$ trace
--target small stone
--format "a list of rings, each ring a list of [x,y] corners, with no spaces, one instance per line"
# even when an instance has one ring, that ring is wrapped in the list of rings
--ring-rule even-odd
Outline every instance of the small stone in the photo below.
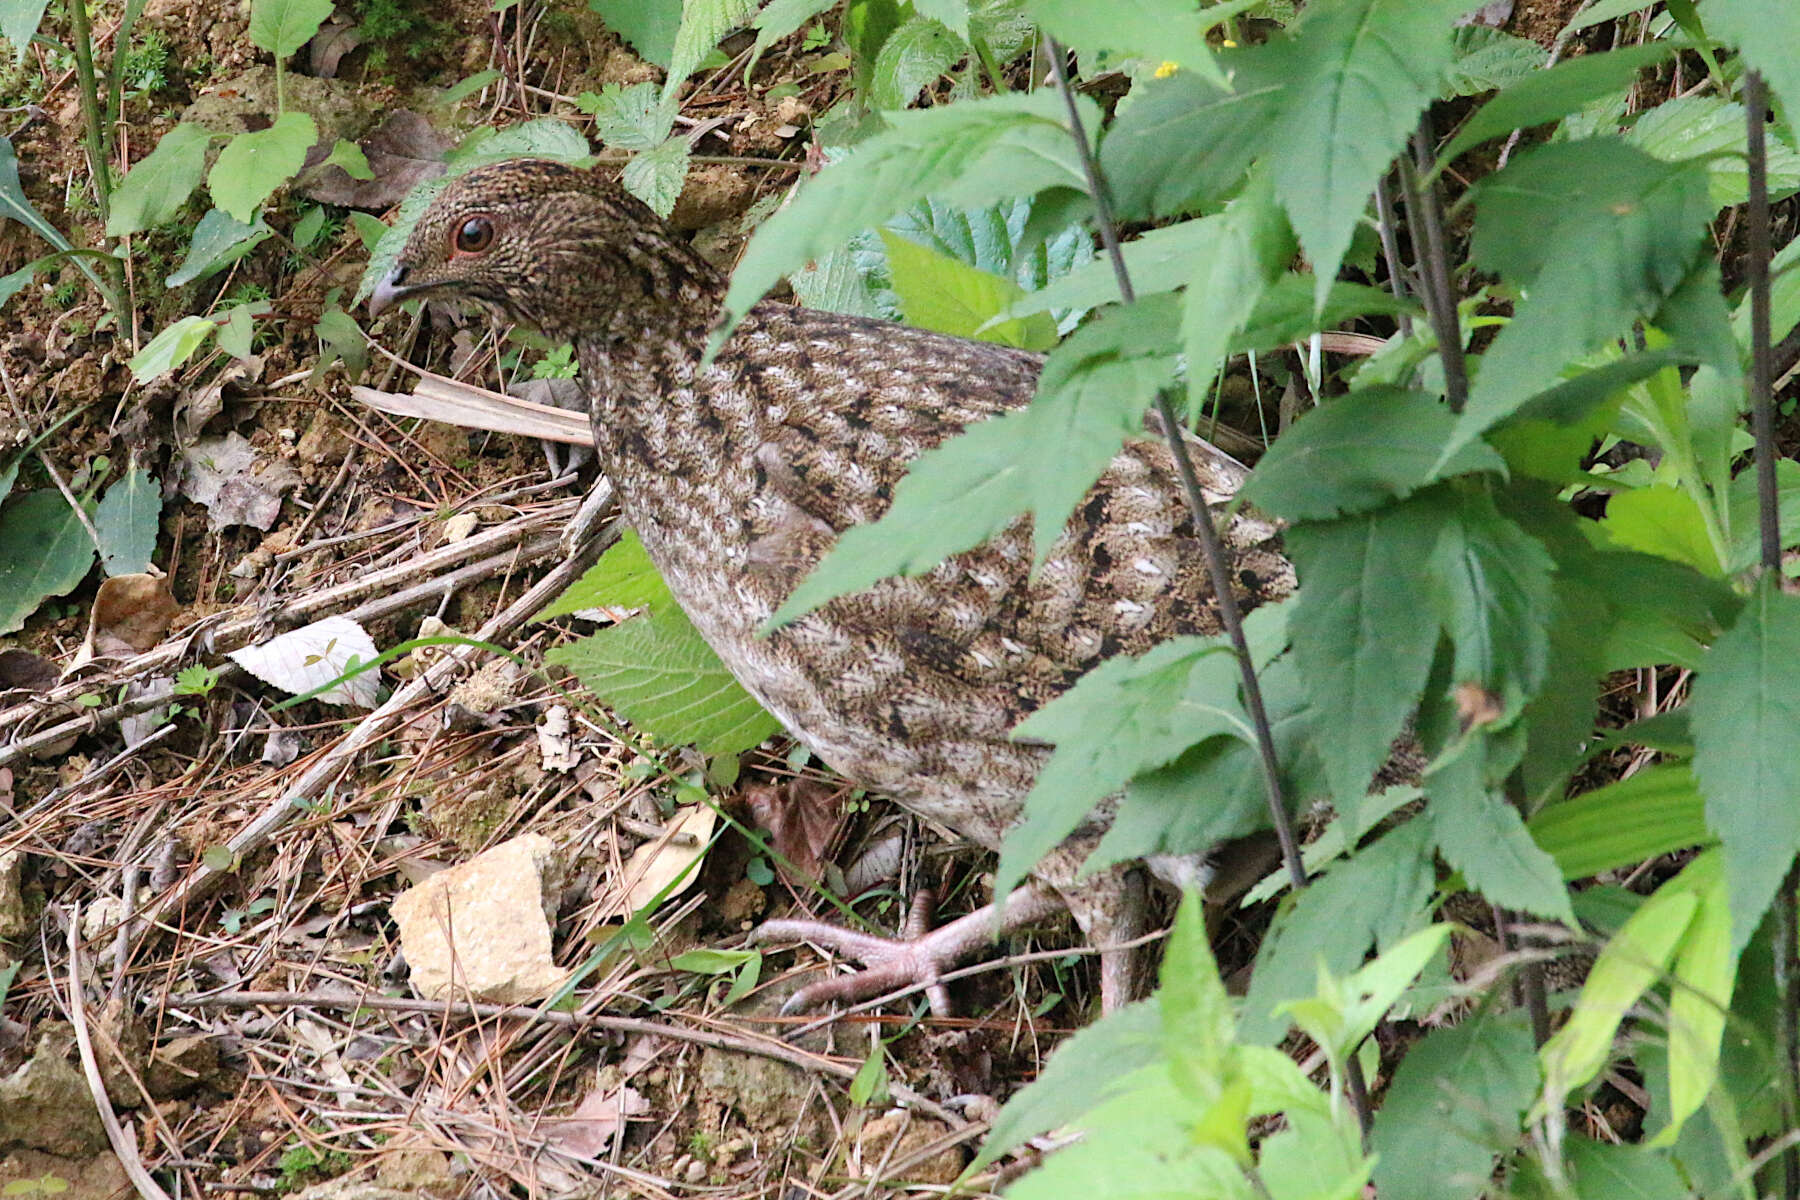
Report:
[[[399,927],[414,992],[427,999],[474,999],[498,1003],[520,1003],[545,997],[567,978],[554,962],[550,911],[556,891],[549,880],[555,860],[551,841],[533,833],[500,844],[461,865],[444,870],[394,899],[390,909]]]

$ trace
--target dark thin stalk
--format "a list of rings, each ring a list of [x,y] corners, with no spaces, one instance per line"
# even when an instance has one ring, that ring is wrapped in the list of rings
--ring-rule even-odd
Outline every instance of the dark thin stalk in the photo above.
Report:
[[[1406,300],[1409,293],[1398,245],[1398,233],[1389,177],[1385,173],[1376,181],[1375,198],[1380,242],[1392,292],[1398,300]],[[1399,317],[1399,327],[1403,339],[1412,337],[1412,321],[1409,315],[1402,313]]]
[[[132,32],[147,0],[127,0],[118,26],[113,35],[113,52],[106,108],[106,118],[102,134],[103,152],[110,161],[115,145],[116,131],[122,116],[125,86],[125,65],[130,53]]]
[[[1165,390],[1157,395],[1156,407],[1201,543],[1211,582],[1218,601],[1221,620],[1238,659],[1245,699],[1255,732],[1271,816],[1292,885],[1303,889],[1307,878],[1282,791],[1272,734],[1221,544],[1184,440],[1184,424],[1176,415]],[[1090,194],[1093,198],[1100,235],[1111,262],[1122,299],[1129,305],[1136,297],[1122,253],[1110,201],[1090,151],[1064,61],[1065,49],[1051,38],[1047,42],[1052,75],[1066,105]]]
[[[1419,286],[1437,340],[1445,376],[1446,396],[1452,413],[1462,413],[1468,398],[1468,381],[1455,299],[1450,282],[1447,247],[1435,183],[1422,184],[1422,175],[1432,167],[1428,113],[1412,137],[1413,158],[1401,153],[1399,163],[1407,198],[1409,231],[1412,239]]]
[[[1184,425],[1177,417],[1166,391],[1159,391],[1155,404],[1202,546],[1210,581],[1218,601],[1220,618],[1237,658],[1245,701],[1253,725],[1272,823],[1278,838],[1291,886],[1297,893],[1307,885],[1306,873],[1283,794],[1272,733],[1221,544],[1184,441]],[[1066,67],[1064,49],[1053,39],[1046,39],[1053,78],[1064,101],[1088,188],[1096,207],[1096,219],[1123,301],[1131,304],[1136,297],[1123,257],[1109,197],[1088,144]],[[1373,1111],[1360,1063],[1353,1052],[1346,1061],[1345,1075],[1350,1102],[1357,1119],[1363,1148],[1367,1149]]]
[[[1769,265],[1772,256],[1766,161],[1766,95],[1761,73],[1754,70],[1745,73],[1742,90],[1747,116],[1748,200],[1745,219],[1748,244],[1748,286],[1751,304],[1751,401],[1763,573],[1776,585],[1780,579],[1782,546],[1776,480],[1772,385]],[[1791,867],[1775,899],[1774,974],[1778,994],[1782,997],[1778,1039],[1784,1075],[1783,1105],[1787,1124],[1791,1129],[1800,1117],[1800,975],[1795,963],[1800,941],[1796,904],[1800,897],[1800,870]],[[1800,1148],[1791,1145],[1782,1151],[1785,1200],[1800,1200]]]

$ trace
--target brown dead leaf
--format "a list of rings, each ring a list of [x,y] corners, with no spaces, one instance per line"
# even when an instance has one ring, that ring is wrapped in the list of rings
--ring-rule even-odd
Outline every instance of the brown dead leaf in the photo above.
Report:
[[[816,882],[821,876],[826,855],[843,824],[842,789],[811,778],[801,777],[780,785],[756,785],[746,788],[746,797],[757,823],[770,831],[770,844],[802,877],[801,882]]]
[[[540,1127],[551,1145],[571,1155],[592,1159],[600,1158],[628,1119],[648,1113],[650,1103],[633,1088],[626,1086],[610,1091],[592,1090],[568,1117],[544,1120]]]
[[[97,654],[118,655],[147,652],[160,642],[181,610],[180,604],[170,595],[167,579],[144,574],[127,574],[106,579],[100,586],[90,613],[89,642]]]
[[[38,692],[50,691],[58,679],[59,671],[54,663],[34,653],[22,649],[11,648],[0,651],[0,692],[16,689]]]
[[[338,165],[330,165],[295,187],[302,195],[318,202],[371,211],[382,211],[399,203],[418,183],[443,173],[450,142],[436,131],[426,118],[408,109],[393,112],[370,136],[359,143],[373,176],[366,180],[354,179]],[[324,141],[308,155],[308,167],[323,159],[332,147]]]

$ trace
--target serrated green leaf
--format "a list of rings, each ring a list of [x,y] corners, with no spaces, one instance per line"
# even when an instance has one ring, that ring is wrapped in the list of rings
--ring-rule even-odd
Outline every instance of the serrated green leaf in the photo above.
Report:
[[[1265,176],[1259,172],[1223,213],[1197,223],[1216,235],[1197,250],[1195,271],[1186,286],[1181,330],[1188,371],[1188,410],[1191,419],[1201,413],[1228,346],[1254,314],[1266,288],[1296,253],[1293,235],[1274,200]]]
[[[1052,742],[1058,749],[1039,774],[1025,801],[1025,817],[1006,834],[1001,846],[996,892],[1004,895],[1049,851],[1063,841],[1101,799],[1123,787],[1133,776],[1171,761],[1190,746],[1216,735],[1253,736],[1238,698],[1239,667],[1222,639],[1184,637],[1162,643],[1137,659],[1108,659],[1017,727],[1016,736]]]
[[[317,129],[311,115],[292,111],[282,114],[269,128],[236,135],[221,151],[208,175],[208,184],[215,204],[236,220],[247,223],[255,220],[264,201],[302,168],[307,150],[318,140]]]
[[[1800,848],[1800,781],[1792,767],[1800,758],[1800,684],[1793,667],[1800,659],[1800,598],[1783,593],[1774,579],[1760,579],[1735,624],[1712,646],[1694,683],[1691,719],[1696,742],[1694,769],[1706,799],[1707,821],[1723,845],[1731,902],[1733,947],[1741,948],[1755,929]]]
[[[694,744],[707,756],[740,752],[756,745],[780,730],[780,725],[736,682],[677,605],[667,605],[646,617],[637,617],[601,630],[579,642],[554,649],[547,656],[548,661],[570,668],[590,691],[640,729],[670,744]]]
[[[18,630],[45,599],[65,594],[80,584],[94,564],[95,546],[78,517],[59,490],[45,489],[22,494],[0,509],[0,635]]]
[[[1471,24],[1455,30],[1453,37],[1454,59],[1445,72],[1445,88],[1448,96],[1467,96],[1508,87],[1534,75],[1544,67],[1548,52],[1533,40],[1479,24]]]
[[[1353,811],[1418,701],[1440,637],[1437,621],[1421,619],[1421,597],[1393,585],[1394,580],[1414,577],[1419,565],[1429,559],[1446,519],[1440,496],[1427,496],[1359,516],[1296,526],[1288,535],[1288,547],[1301,580],[1293,622],[1294,653],[1313,703],[1319,728],[1318,746],[1339,811]]]
[[[1331,329],[1354,318],[1370,315],[1423,315],[1414,303],[1398,299],[1386,290],[1358,284],[1332,283],[1328,288],[1322,308],[1315,303],[1316,287],[1313,277],[1303,274],[1286,274],[1275,280],[1263,293],[1242,330],[1230,340],[1229,354],[1258,353],[1304,340],[1316,331]]]
[[[1503,1137],[1516,1129],[1537,1088],[1532,1034],[1520,1011],[1499,1015],[1489,1010],[1460,1024],[1434,1030],[1408,1049],[1376,1113],[1371,1135],[1371,1149],[1377,1157],[1374,1179],[1382,1200],[1472,1200],[1490,1189],[1498,1135]]]
[[[1414,819],[1336,863],[1296,897],[1293,906],[1281,912],[1259,950],[1240,1019],[1240,1039],[1248,1043],[1273,1044],[1288,1030],[1289,1020],[1274,1011],[1278,1005],[1314,994],[1321,968],[1335,975],[1347,974],[1362,963],[1372,941],[1385,945],[1397,939],[1422,916],[1435,882],[1435,864],[1430,849],[1428,822]]]
[[[1434,396],[1377,386],[1323,402],[1278,439],[1257,466],[1243,490],[1244,497],[1263,510],[1289,521],[1313,521],[1369,510],[1406,497],[1443,477],[1485,471],[1504,473],[1505,464],[1491,447],[1479,442],[1468,445],[1439,471],[1440,452],[1456,419]]]
[[[887,256],[892,283],[907,322],[929,330],[1031,350],[1046,351],[1057,343],[1056,323],[1042,312],[1029,318],[994,321],[1023,293],[1013,281],[966,264],[884,229],[880,233]]]
[[[1070,1123],[1106,1099],[1119,1082],[1141,1069],[1152,1066],[1161,1058],[1162,1022],[1158,998],[1123,1006],[1078,1031],[1058,1045],[1035,1080],[1012,1097],[1003,1108],[967,1173],[975,1173],[1031,1138]]]
[[[1186,221],[1150,231],[1120,247],[1135,294],[1140,298],[1181,288],[1191,281],[1200,265],[1200,256],[1214,246],[1219,234],[1209,223],[1217,217]],[[1010,305],[1006,316],[1015,317],[1059,309],[1085,310],[1121,301],[1116,271],[1109,257],[1096,257]]]
[[[656,148],[636,155],[625,166],[621,175],[621,182],[625,189],[666,219],[672,211],[685,185],[690,156],[689,143],[685,137],[675,136]]]
[[[141,468],[134,468],[109,488],[93,513],[93,522],[98,535],[102,566],[108,576],[141,573],[147,569],[154,551],[162,505],[161,489],[155,478]]]
[[[1800,8],[1786,0],[1708,0],[1704,13],[1707,29],[1712,34],[1736,45],[1745,62],[1763,74],[1770,90],[1785,109],[1790,123],[1800,121],[1800,60],[1793,52],[1793,47],[1800,44]]]
[[[979,208],[1005,197],[1030,195],[1050,187],[1086,188],[1080,157],[1065,124],[1060,98],[1050,89],[1027,95],[1009,94],[936,108],[893,114],[891,128],[863,142],[800,189],[794,199],[759,227],[732,277],[726,301],[726,320],[733,324],[784,275],[833,250],[860,231],[879,226],[929,195],[962,207]],[[1082,97],[1084,126],[1091,135],[1099,126],[1097,106]],[[714,334],[720,345],[729,330],[729,324]]]
[[[606,84],[599,93],[584,93],[577,100],[578,107],[595,117],[595,134],[604,144],[617,150],[646,151],[662,145],[668,138],[677,111],[675,103],[665,100],[659,87],[650,81],[627,86],[616,83]]]
[[[156,226],[174,219],[199,184],[205,169],[205,156],[213,134],[197,125],[179,122],[164,135],[150,154],[133,166],[110,198],[110,213],[106,227],[108,237],[119,237]]]
[[[1541,146],[1518,156],[1503,170],[1483,181],[1476,190],[1477,217],[1472,245],[1475,261],[1530,293],[1485,354],[1466,409],[1445,452],[1450,454],[1520,408],[1568,365],[1660,307],[1664,298],[1684,283],[1702,248],[1700,235],[1712,213],[1704,163],[1667,164],[1612,139],[1599,138]]]
[[[544,620],[594,607],[655,608],[675,603],[673,598],[634,530],[625,529],[617,543],[606,551],[595,564],[534,619]]]
[[[165,286],[173,288],[201,279],[224,269],[249,252],[273,233],[259,215],[251,225],[241,222],[214,207],[201,217],[194,230],[187,253],[178,269],[165,278]]]
[[[625,40],[642,58],[666,70],[670,67],[672,53],[681,23],[683,5],[681,0],[589,0],[589,7],[600,16],[607,26]]]
[[[1672,98],[1644,112],[1625,135],[1624,142],[1668,163],[1705,158],[1712,203],[1718,208],[1742,204],[1748,199],[1747,136],[1747,111],[1744,106],[1713,96],[1694,95]],[[1765,138],[1765,181],[1771,201],[1779,201],[1800,186],[1800,155],[1778,135]]]
[[[165,328],[129,361],[128,365],[138,382],[147,382],[183,365],[213,334],[217,324],[209,317],[189,315]]]
[[[943,23],[924,17],[915,17],[904,23],[885,40],[875,62],[870,82],[870,103],[878,109],[905,109],[921,91],[970,53],[967,43]]]
[[[1515,129],[1528,128],[1563,117],[1602,96],[1623,91],[1642,69],[1670,56],[1674,49],[1668,42],[1655,42],[1604,53],[1588,54],[1569,59],[1531,75],[1510,86],[1483,105],[1457,133],[1438,157],[1438,170],[1470,148],[1491,138],[1506,136]]]
[[[664,90],[665,96],[674,97],[680,85],[729,32],[747,24],[757,7],[756,0],[684,0],[679,27],[673,40]]]
[[[1461,874],[1470,887],[1495,904],[1575,926],[1576,922],[1556,861],[1533,841],[1516,809],[1497,795],[1453,789],[1443,794],[1432,790],[1432,778],[1428,774],[1425,786],[1432,799],[1429,807],[1434,838],[1446,861]]]
[[[1454,682],[1459,685],[1473,683],[1499,699],[1509,712],[1541,687],[1547,655],[1554,565],[1542,543],[1497,510],[1487,494],[1464,494],[1452,519],[1444,524],[1430,564],[1440,593],[1435,597],[1443,626],[1455,645]]]
[[[1321,304],[1377,182],[1416,127],[1419,115],[1437,95],[1441,74],[1451,60],[1450,20],[1475,6],[1469,0],[1343,0],[1337,3],[1309,6],[1295,37],[1274,45],[1285,81],[1280,112],[1263,150],[1277,193],[1317,275],[1316,299]]]
[[[310,40],[333,11],[333,0],[252,0],[248,33],[252,42],[262,49],[284,59],[296,52]]]

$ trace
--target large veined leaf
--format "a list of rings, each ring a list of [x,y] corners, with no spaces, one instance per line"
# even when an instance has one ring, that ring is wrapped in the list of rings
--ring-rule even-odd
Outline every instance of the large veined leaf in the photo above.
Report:
[[[149,565],[154,548],[162,506],[161,489],[154,477],[140,467],[135,467],[110,487],[94,511],[93,519],[104,571],[110,576],[143,572]]]
[[[109,237],[119,237],[173,220],[199,183],[205,170],[205,155],[213,134],[197,125],[181,123],[168,130],[150,154],[136,164],[112,195],[106,231]]]
[[[317,129],[312,116],[290,110],[265,129],[236,135],[221,151],[206,179],[216,206],[238,221],[249,224],[255,220],[263,203],[280,186],[292,178],[303,165],[306,152],[317,141]]]
[[[1794,53],[1794,47],[1800,44],[1800,8],[1787,0],[1708,0],[1702,14],[1709,32],[1734,43],[1747,62],[1763,74],[1770,89],[1786,109],[1790,122],[1800,119],[1800,57]]]
[[[15,498],[0,511],[0,634],[15,632],[45,599],[65,594],[79,584],[91,568],[95,557],[94,542],[60,490],[42,489]]]
[[[333,0],[254,0],[250,7],[249,36],[257,46],[283,59],[296,52],[309,41],[333,11]]]
[[[1219,87],[1227,85],[1205,36],[1209,31],[1254,6],[1259,0],[1229,0],[1200,9],[1188,0],[1123,0],[1115,3],[1095,4],[1085,0],[1030,0],[1029,10],[1047,32],[1075,51],[1090,70],[1104,61],[1107,53],[1156,63],[1165,71],[1176,68],[1193,72]]]
[[[980,269],[883,229],[881,233],[893,285],[908,323],[931,330],[1031,350],[1046,351],[1056,344],[1056,323],[1045,314],[1007,320],[994,320],[1023,294],[1013,281]]]
[[[1560,118],[1602,96],[1625,89],[1642,69],[1669,56],[1674,50],[1668,42],[1656,42],[1605,53],[1585,54],[1532,74],[1501,91],[1478,110],[1456,134],[1439,156],[1439,168],[1483,141]]]

